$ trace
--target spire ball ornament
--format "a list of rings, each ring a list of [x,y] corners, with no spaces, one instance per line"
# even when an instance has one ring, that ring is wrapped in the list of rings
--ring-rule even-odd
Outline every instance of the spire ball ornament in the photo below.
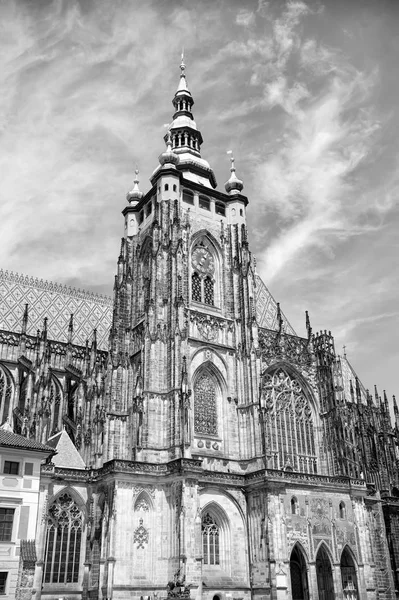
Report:
[[[127,201],[131,204],[136,203],[140,201],[144,195],[144,193],[140,191],[139,186],[139,181],[138,174],[139,176],[139,171],[136,167],[135,174],[134,185],[131,191],[128,192],[126,196]]]

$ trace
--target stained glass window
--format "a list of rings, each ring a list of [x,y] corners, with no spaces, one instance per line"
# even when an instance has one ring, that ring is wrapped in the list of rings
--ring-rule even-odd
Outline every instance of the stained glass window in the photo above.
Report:
[[[214,285],[212,279],[208,276],[207,276],[204,281],[204,300],[205,304],[212,305],[214,304]]]
[[[263,399],[266,410],[265,421],[265,431],[268,459],[271,468],[292,470],[302,472],[317,473],[317,460],[315,444],[315,434],[310,403],[298,380],[280,367],[276,372],[266,374],[263,381]]]
[[[203,564],[208,565],[220,565],[220,544],[219,527],[216,522],[210,514],[206,513],[202,519],[202,531],[203,553]]]
[[[217,424],[217,410],[216,399],[215,380],[207,373],[202,373],[197,379],[194,386],[194,427],[195,433],[217,436],[218,431]]]
[[[82,514],[77,505],[70,495],[66,493],[61,496],[50,506],[47,524],[44,576],[44,583],[78,583],[83,519]]]
[[[195,271],[192,276],[192,299],[195,301],[201,302],[201,281],[199,276]]]

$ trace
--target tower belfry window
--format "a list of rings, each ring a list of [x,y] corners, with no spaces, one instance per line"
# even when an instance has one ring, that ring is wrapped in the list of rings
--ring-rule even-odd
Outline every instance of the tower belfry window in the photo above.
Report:
[[[210,199],[205,196],[199,196],[199,207],[202,209],[210,211]]]
[[[213,254],[207,246],[200,244],[194,248],[192,255],[192,262],[193,272],[191,281],[192,285],[191,296],[193,301],[201,302],[210,306],[215,306],[215,280],[214,276],[215,270],[215,262]]]

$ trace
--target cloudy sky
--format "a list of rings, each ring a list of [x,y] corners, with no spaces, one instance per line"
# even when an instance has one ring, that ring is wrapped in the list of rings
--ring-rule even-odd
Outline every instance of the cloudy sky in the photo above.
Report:
[[[202,154],[214,167],[220,189],[229,176],[227,150],[234,149],[238,175],[243,178],[250,203],[247,214],[252,249],[257,258],[258,271],[299,334],[304,334],[304,310],[309,310],[314,330],[332,329],[338,353],[345,343],[347,354],[367,388],[377,384],[391,395],[399,390],[397,333],[399,317],[399,221],[398,192],[399,2],[379,0],[274,0],[166,0],[162,1],[108,0],[0,0],[0,186],[0,267],[110,295],[123,225],[121,213],[138,164],[143,192],[163,146],[163,125],[172,118],[171,100],[177,85],[181,47],[185,49],[188,83],[195,99],[194,114],[204,138]]]

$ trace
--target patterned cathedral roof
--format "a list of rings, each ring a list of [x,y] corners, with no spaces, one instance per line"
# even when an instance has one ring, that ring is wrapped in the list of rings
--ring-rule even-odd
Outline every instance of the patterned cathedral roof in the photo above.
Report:
[[[68,326],[71,314],[73,313],[73,343],[79,345],[85,345],[87,339],[91,339],[93,329],[97,328],[97,341],[99,349],[107,349],[109,332],[112,320],[112,298],[37,279],[16,273],[0,270],[0,328],[9,331],[20,331],[25,304],[29,304],[29,312],[27,334],[36,335],[37,330],[43,328],[43,319],[47,317],[48,337],[63,342],[67,342]]]
[[[277,330],[278,326],[277,321],[277,303],[266,286],[258,275],[256,275],[256,314],[258,326],[267,329]],[[293,328],[284,314],[282,313],[285,334],[297,335]]]
[[[352,380],[352,386],[355,391],[356,378],[358,378],[359,382],[361,396],[363,405],[367,403],[367,395],[366,390],[364,386],[358,377],[356,373],[354,369],[348,360],[344,355],[340,357],[341,364],[343,383],[345,397],[347,401],[351,401],[350,383]]]
[[[38,329],[42,330],[44,317],[48,318],[47,326],[49,339],[67,342],[68,326],[71,312],[74,316],[73,320],[74,326],[73,343],[79,345],[85,345],[87,339],[91,339],[93,329],[97,328],[97,340],[99,349],[107,350],[108,344],[108,336],[112,321],[112,298],[46,281],[20,274],[6,271],[0,269],[0,329],[11,331],[20,331],[25,304],[29,304],[29,313],[27,334],[35,336]],[[275,330],[277,329],[277,303],[259,276],[256,276],[256,292],[257,322],[260,327]],[[292,335],[297,335],[286,317],[282,314],[285,332]]]

